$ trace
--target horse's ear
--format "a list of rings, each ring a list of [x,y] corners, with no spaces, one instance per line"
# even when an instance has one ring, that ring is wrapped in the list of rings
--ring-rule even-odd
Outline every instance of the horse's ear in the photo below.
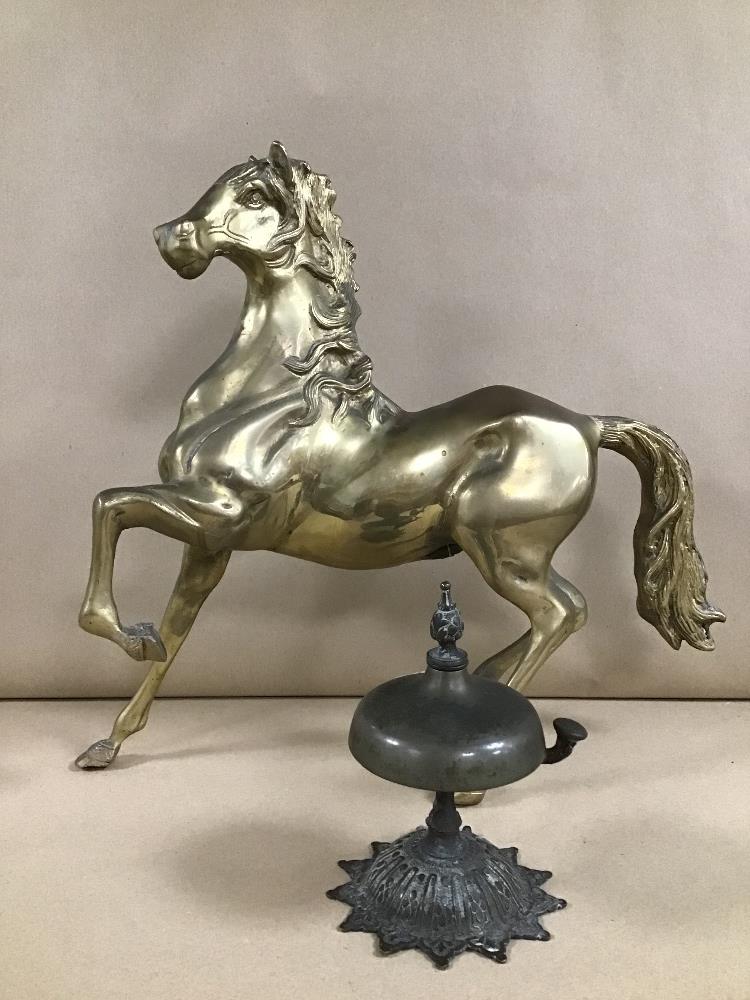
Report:
[[[290,190],[293,186],[293,174],[290,160],[284,147],[279,141],[273,141],[270,146],[268,158],[270,162],[282,177],[286,185]]]

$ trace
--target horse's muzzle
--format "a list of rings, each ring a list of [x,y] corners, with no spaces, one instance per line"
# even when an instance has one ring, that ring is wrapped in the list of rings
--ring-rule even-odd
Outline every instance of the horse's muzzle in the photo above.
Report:
[[[157,227],[153,231],[153,235],[163,259],[182,277],[188,279],[196,277],[205,271],[211,261],[198,246],[196,235],[196,226],[189,220],[177,220]]]

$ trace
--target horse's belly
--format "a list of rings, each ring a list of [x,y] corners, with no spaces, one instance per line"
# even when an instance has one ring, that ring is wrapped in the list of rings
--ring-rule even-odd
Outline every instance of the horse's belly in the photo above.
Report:
[[[356,569],[372,569],[399,565],[424,558],[449,541],[440,530],[443,514],[442,508],[438,504],[418,511],[394,512],[375,517],[345,519],[339,516],[313,510],[309,511],[275,549],[281,553],[339,568]]]

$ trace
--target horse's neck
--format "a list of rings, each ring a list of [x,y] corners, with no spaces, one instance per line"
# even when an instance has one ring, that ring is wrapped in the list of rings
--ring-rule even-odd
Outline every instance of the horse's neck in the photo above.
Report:
[[[310,314],[315,279],[299,270],[291,279],[276,281],[271,288],[265,289],[250,276],[241,319],[223,354],[193,383],[184,399],[180,419],[181,429],[212,413],[243,400],[265,402],[277,396],[284,397],[303,391],[300,378],[286,369],[283,363],[290,356],[303,357],[319,333]]]

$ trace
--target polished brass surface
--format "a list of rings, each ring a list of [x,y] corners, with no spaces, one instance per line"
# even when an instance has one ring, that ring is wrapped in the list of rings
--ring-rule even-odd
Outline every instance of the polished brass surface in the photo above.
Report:
[[[683,453],[664,432],[631,419],[581,415],[520,389],[494,385],[422,411],[406,412],[373,385],[371,361],[359,346],[355,330],[358,314],[352,245],[342,238],[330,181],[273,143],[267,157],[248,161],[225,172],[188,212],[153,231],[163,259],[184,279],[199,277],[217,254],[229,258],[246,276],[246,295],[239,320],[227,348],[186,393],[177,426],[163,446],[159,462],[160,483],[104,490],[94,501],[91,573],[80,616],[81,627],[116,643],[133,658],[153,663],[140,689],[118,717],[110,737],[96,743],[77,760],[81,767],[107,767],[126,737],[144,727],[157,690],[206,597],[219,582],[232,550],[269,550],[345,569],[380,568],[465,551],[497,594],[520,608],[529,618],[530,630],[479,667],[479,672],[522,689],[564,639],[586,622],[586,604],[580,592],[550,565],[556,549],[586,513],[594,492],[598,447],[617,449],[637,465],[643,484],[642,506],[634,537],[639,612],[676,648],[683,639],[700,650],[713,648],[708,627],[725,616],[705,600],[706,576],[692,536],[693,493],[689,467]],[[121,622],[112,592],[115,551],[122,530],[143,526],[185,543],[184,562],[159,631],[147,622],[128,627]]]

